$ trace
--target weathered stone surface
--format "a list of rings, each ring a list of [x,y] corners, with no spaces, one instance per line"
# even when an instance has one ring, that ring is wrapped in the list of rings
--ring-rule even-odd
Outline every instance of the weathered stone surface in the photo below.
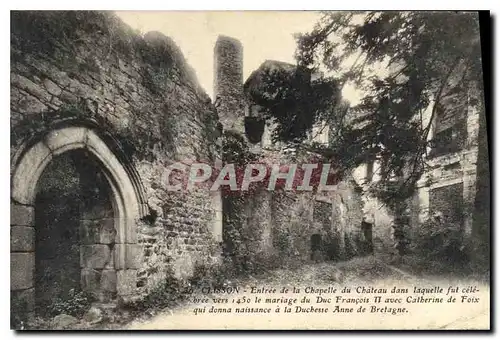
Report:
[[[101,276],[101,282],[100,286],[103,291],[112,292],[116,292],[117,288],[117,277],[116,270],[112,269],[110,270],[106,269],[102,271]]]
[[[115,219],[115,226],[116,232],[115,239],[115,243],[126,243],[133,244],[138,242],[138,237],[137,228],[138,224],[136,219],[125,219]],[[123,227],[123,229],[118,229],[117,226]]]
[[[126,253],[125,248],[125,244],[115,244],[113,248],[113,258],[114,264],[116,269],[124,269],[126,268],[125,263]]]
[[[34,209],[32,206],[22,205],[12,203],[10,207],[11,225],[24,226],[34,226]]]
[[[125,237],[126,243],[133,244],[138,242],[137,224],[136,221],[130,220],[129,219],[126,223]]]
[[[32,251],[28,253],[11,253],[11,290],[18,290],[32,288],[34,283],[33,280],[33,276],[35,267],[35,255]]]
[[[35,250],[35,230],[33,227],[21,226],[11,226],[11,242],[10,244],[11,252],[31,252]]]
[[[101,310],[99,308],[95,307],[91,307],[85,314],[83,318],[84,320],[90,324],[95,324],[101,322],[103,319],[103,314]]]
[[[11,302],[12,310],[20,309],[24,312],[25,311],[30,312],[34,310],[35,304],[35,293],[34,288],[30,288],[30,289],[11,291]]]
[[[166,164],[178,159],[213,160],[215,151],[214,145],[219,134],[217,114],[209,98],[199,85],[182,56],[169,39],[160,35],[142,41],[140,36],[131,37],[129,29],[113,18],[112,22],[117,34],[147,50],[142,53],[135,53],[135,45],[128,51],[109,50],[109,36],[88,37],[88,31],[78,26],[86,23],[84,19],[74,21],[75,39],[81,43],[81,48],[75,49],[73,45],[61,46],[52,51],[57,55],[35,53],[27,47],[34,41],[25,41],[36,35],[18,35],[14,29],[13,49],[24,56],[13,60],[12,71],[15,75],[11,82],[11,119],[12,139],[11,156],[21,149],[24,141],[36,134],[47,135],[46,140],[33,145],[18,164],[13,166],[12,199],[26,205],[33,204],[36,182],[43,169],[53,156],[52,149],[57,153],[84,144],[83,148],[93,153],[112,182],[113,194],[123,199],[123,205],[112,212],[84,211],[83,219],[116,218],[114,239],[110,220],[106,220],[102,229],[86,226],[82,231],[81,265],[89,268],[82,270],[82,281],[98,290],[101,280],[100,269],[114,269],[113,259],[117,260],[116,268],[142,267],[144,275],[142,288],[146,289],[154,285],[173,263],[173,258],[193,250],[185,248],[185,241],[192,237],[191,243],[196,242],[197,251],[210,253],[214,242],[210,235],[213,212],[210,198],[207,192],[173,194],[165,191],[160,179]],[[146,255],[138,254],[147,251],[139,247],[123,248],[123,258],[107,255],[113,244],[141,244],[149,228],[156,230],[147,241],[156,246]],[[52,117],[55,122],[65,119],[78,126],[63,133],[51,131]],[[65,20],[65,12],[55,17],[43,14],[25,13],[56,27],[58,20]],[[167,64],[151,64],[150,53],[160,53],[159,58],[173,61]],[[83,135],[80,121],[97,125],[93,133]],[[152,214],[146,223],[138,218],[149,214],[148,201],[155,202],[156,215]],[[168,219],[161,216],[163,207],[170,211]],[[110,14],[95,14],[104,16],[98,22],[106,23]],[[125,148],[124,141],[131,141],[134,146]],[[167,236],[165,230],[172,232],[176,236]],[[130,286],[135,287],[137,283],[130,279]],[[140,187],[143,197],[137,198]],[[26,126],[32,127],[33,131],[24,130]],[[103,133],[111,138],[101,138]],[[20,22],[12,22],[14,28]]]
[[[65,314],[61,314],[56,316],[55,316],[52,321],[52,327],[55,329],[63,329],[68,327],[77,323],[78,321],[75,317]]]
[[[125,296],[133,294],[135,291],[137,276],[137,270],[117,270],[117,293],[121,296]]]
[[[117,269],[138,269],[143,262],[143,246],[139,244],[116,244],[114,248],[114,257],[115,265]]]
[[[100,228],[99,239],[99,243],[104,244],[110,244],[115,243],[116,237],[117,232],[115,228],[115,219],[113,218],[107,218],[99,221]]]
[[[85,268],[81,270],[81,283],[82,289],[88,292],[98,292],[101,287],[101,271],[93,269],[89,269]]]
[[[80,127],[67,127],[67,128],[50,131],[45,138],[45,143],[51,150],[57,154],[66,151],[68,148],[83,147],[85,142],[87,129]]]
[[[117,245],[113,244],[108,246],[110,247],[110,258],[109,262],[105,265],[104,269],[112,269],[114,270],[118,268],[115,265],[114,247]]]
[[[222,123],[225,129],[236,129],[243,132],[244,103],[243,88],[243,46],[238,40],[228,37],[220,36],[217,41],[214,50],[214,63],[215,67],[214,74],[214,95],[221,98],[218,112]]]
[[[126,247],[126,253],[125,260],[126,264],[125,264],[127,269],[139,269],[142,263],[143,249],[142,245],[136,244],[127,244]]]
[[[81,267],[86,268],[100,269],[104,268],[111,258],[111,252],[108,245],[95,244],[97,245],[82,245],[80,248],[80,261]]]
[[[34,193],[36,182],[41,174],[45,165],[52,157],[50,149],[42,143],[37,143],[29,149],[17,166],[12,180],[11,195],[14,200],[25,205],[32,205],[34,200]]]
[[[18,101],[16,107],[15,105],[15,109],[18,113],[26,115],[32,115],[46,111],[48,108],[48,106],[35,97],[29,94],[25,94],[23,98]]]
[[[23,76],[19,75],[15,73],[11,73],[11,85],[19,88],[27,92],[35,97],[40,100],[50,101],[51,96],[43,87],[29,79]]]
[[[116,241],[116,237],[115,220],[114,218],[104,217],[105,218],[87,220],[87,219],[81,221],[80,232],[80,238],[82,243],[87,245],[98,244],[114,244]]]
[[[80,240],[81,244],[86,245],[92,245],[98,243],[99,239],[99,236],[97,224],[95,220],[82,219],[80,222]]]
[[[49,79],[44,79],[43,83],[48,92],[53,95],[56,96],[60,95],[62,91],[60,87]]]

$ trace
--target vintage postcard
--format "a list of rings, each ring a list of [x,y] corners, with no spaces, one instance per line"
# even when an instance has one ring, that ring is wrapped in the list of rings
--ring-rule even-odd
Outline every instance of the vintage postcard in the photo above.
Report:
[[[484,73],[488,73],[488,52],[489,13],[450,11],[171,11],[11,11],[10,60],[10,198],[11,328],[17,330],[243,330],[490,330],[490,167]]]

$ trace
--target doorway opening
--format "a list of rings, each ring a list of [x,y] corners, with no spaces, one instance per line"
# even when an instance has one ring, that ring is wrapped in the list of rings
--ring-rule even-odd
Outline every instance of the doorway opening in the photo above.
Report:
[[[310,242],[311,260],[318,262],[323,260],[322,247],[322,239],[321,235],[316,233],[316,234],[311,235]]]
[[[363,220],[361,224],[361,229],[363,237],[363,246],[364,254],[366,255],[373,254],[373,224]]]
[[[116,272],[114,266],[114,249],[116,233],[113,204],[110,186],[100,164],[86,150],[78,149],[54,157],[44,170],[37,184],[35,203],[35,305],[38,315],[54,313],[54,303],[76,299],[90,301],[110,301],[116,297]]]

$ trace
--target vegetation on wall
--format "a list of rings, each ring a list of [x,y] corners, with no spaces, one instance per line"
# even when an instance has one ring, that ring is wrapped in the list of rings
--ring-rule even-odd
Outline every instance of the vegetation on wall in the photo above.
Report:
[[[250,88],[250,96],[253,102],[263,108],[263,119],[272,119],[277,124],[271,137],[274,142],[279,141],[291,142],[304,140],[314,124],[323,120],[340,104],[340,94],[338,85],[336,80],[332,78],[322,77],[318,80],[311,80],[310,70],[299,67],[294,70],[280,68],[266,69],[258,86]]]
[[[342,125],[336,125],[336,136],[329,148],[327,156],[342,170],[348,171],[361,164],[378,159],[383,170],[379,184],[375,190],[384,201],[390,197],[395,201],[410,197],[413,189],[423,170],[422,156],[425,152],[430,125],[421,127],[420,114],[431,104],[433,117],[436,110],[436,103],[448,92],[458,92],[465,96],[470,88],[481,89],[482,85],[478,23],[474,13],[425,12],[328,12],[310,33],[298,35],[297,59],[299,68],[306,68],[311,72],[321,71],[330,74],[336,74],[334,86],[330,77],[319,77],[315,85],[330,86],[329,90],[320,97],[332,97],[325,107],[325,99],[308,98],[308,105],[312,106],[311,113],[321,109],[326,112],[324,118],[330,123],[344,120]],[[289,95],[288,88],[305,87],[307,83],[300,85],[301,77],[290,78],[288,74],[273,72],[268,78],[260,96],[266,98],[260,103],[279,125],[278,130],[289,133],[277,133],[276,138],[285,141],[299,137],[304,140],[304,134],[291,133],[296,129],[302,130],[311,128],[302,123],[305,113],[300,110],[291,110],[285,103],[301,104],[301,97],[290,95],[290,99],[270,95],[274,93]],[[363,91],[359,104],[349,106],[347,116],[343,106],[347,103],[336,100],[339,92],[346,84],[355,85]],[[398,184],[398,190],[393,190],[393,176],[403,178]],[[378,74],[373,68],[387,66],[387,74]],[[455,78],[457,73],[461,75],[450,89],[451,74]],[[280,116],[287,116],[286,123],[281,123]]]
[[[280,201],[287,202],[295,195],[286,191],[284,180],[278,180],[274,190],[268,191],[269,180],[274,165],[280,165],[280,172],[286,172],[290,164],[286,164],[287,162],[299,164],[291,189],[296,190],[298,186],[302,184],[304,172],[299,165],[309,163],[317,163],[316,155],[302,150],[283,159],[276,153],[255,154],[251,152],[244,138],[236,132],[225,131],[223,138],[223,156],[224,164],[235,164],[236,185],[240,189],[246,165],[253,164],[263,165],[266,172],[263,180],[251,184],[248,190],[232,190],[227,186],[223,186],[224,236],[224,253],[241,273],[253,272],[277,266],[287,260],[287,256],[295,256],[297,252],[291,242],[294,237],[302,237],[289,234],[288,227],[278,230],[277,222],[273,220],[272,235],[274,254],[259,254],[262,241],[262,229],[260,225],[251,225],[256,219],[255,214],[260,214],[260,203],[271,197],[272,201]],[[322,163],[318,168],[313,171],[310,182],[314,189],[308,194],[314,194],[318,188],[322,170]],[[272,214],[290,216],[290,205],[277,206],[273,205],[278,211],[268,212]],[[328,184],[332,184],[339,178],[329,177]],[[306,226],[300,226],[295,232],[305,230]]]
[[[465,251],[464,243],[464,237],[460,223],[455,222],[449,219],[440,217],[440,219],[432,218],[426,221],[421,227],[416,230],[411,247],[413,253],[418,259],[418,263],[422,271],[438,273],[449,272],[462,273],[466,273],[470,274],[470,268],[468,265],[468,255]],[[422,267],[426,264],[433,263],[427,268]]]
[[[278,124],[276,139],[283,141],[306,139],[304,132],[295,132],[311,128],[311,124],[303,124],[309,113],[323,110],[327,114],[322,117],[334,130],[329,147],[315,148],[307,144],[303,147],[314,149],[335,165],[341,173],[348,173],[360,165],[377,160],[380,164],[380,179],[369,188],[370,193],[381,200],[395,216],[394,232],[402,237],[397,242],[403,254],[408,241],[402,232],[408,219],[407,200],[413,196],[418,181],[426,169],[425,159],[430,129],[443,98],[452,94],[459,101],[475,107],[482,99],[483,85],[480,38],[477,13],[465,12],[326,12],[311,32],[297,35],[297,70],[306,68],[310,73],[321,72],[330,76],[318,77],[313,85],[330,90],[318,99],[308,96],[308,110],[300,110],[303,96],[299,90],[307,87],[309,82],[285,72],[270,72],[257,98],[267,114]],[[350,104],[336,99],[346,84],[360,89],[361,98],[358,103]],[[430,108],[431,113],[429,123],[423,123],[423,111]],[[330,98],[325,109],[324,96]],[[480,136],[485,136],[485,128],[483,124]]]
[[[121,72],[121,65],[126,64],[140,76],[139,80],[151,95],[132,102],[126,119],[119,124],[113,123],[103,114],[98,102],[91,98],[78,98],[78,102],[66,103],[64,107],[56,112],[44,112],[38,118],[33,115],[19,123],[32,129],[45,122],[56,120],[61,115],[67,117],[98,120],[98,125],[105,127],[118,138],[129,156],[140,155],[147,159],[152,160],[157,159],[159,150],[166,152],[170,157],[174,157],[176,150],[174,140],[178,134],[178,118],[176,114],[180,107],[174,107],[168,97],[181,81],[185,85],[186,91],[191,92],[194,100],[207,105],[194,109],[201,121],[216,120],[216,116],[210,108],[209,99],[197,82],[179,49],[171,39],[159,33],[151,32],[143,36],[126,25],[113,12],[85,11],[12,11],[11,16],[11,60],[23,64],[30,61],[34,57],[56,65],[74,79],[82,79],[82,74],[93,74],[99,80],[103,74],[111,75],[111,68],[102,68],[107,63],[114,65]],[[44,68],[36,69],[37,75],[41,78],[53,79],[51,74],[44,74]],[[211,135],[216,133],[217,128],[213,127]],[[16,131],[24,128],[16,126]]]
[[[117,131],[105,116],[97,115],[95,111],[91,108],[91,103],[86,100],[82,99],[76,103],[70,104],[62,105],[60,109],[47,112],[37,115],[29,116],[19,122],[11,128],[11,146],[15,146],[29,140],[35,136],[41,136],[57,127],[66,126],[75,126],[82,125],[96,130],[103,134],[103,137],[108,137],[118,142],[118,146],[126,157],[131,160],[138,152],[146,156],[151,152],[150,150],[147,138],[141,138],[135,133],[126,133]],[[108,131],[114,131],[113,137]]]

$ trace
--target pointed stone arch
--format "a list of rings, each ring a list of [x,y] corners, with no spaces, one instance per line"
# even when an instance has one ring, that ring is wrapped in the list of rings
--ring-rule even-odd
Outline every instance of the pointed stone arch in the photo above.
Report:
[[[113,204],[116,235],[113,246],[114,271],[113,278],[117,295],[124,298],[133,294],[136,280],[136,272],[140,265],[141,249],[137,241],[137,221],[147,213],[147,205],[144,198],[144,192],[139,179],[131,164],[125,164],[108,139],[101,137],[97,130],[87,126],[67,126],[55,128],[42,136],[30,140],[19,149],[11,163],[11,298],[24,303],[28,312],[33,311],[35,291],[34,282],[35,258],[35,227],[34,223],[36,187],[41,174],[54,157],[73,150],[83,149],[93,156],[102,169],[110,188]]]

